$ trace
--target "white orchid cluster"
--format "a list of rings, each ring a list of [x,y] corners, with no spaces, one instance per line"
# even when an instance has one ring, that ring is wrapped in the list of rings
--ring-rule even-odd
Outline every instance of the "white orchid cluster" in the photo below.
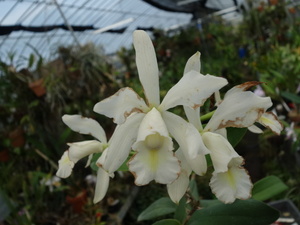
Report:
[[[205,155],[210,154],[214,170],[210,183],[212,191],[218,199],[225,203],[231,203],[238,199],[248,199],[251,195],[252,184],[249,175],[243,167],[244,159],[236,152],[227,139],[225,127],[246,127],[255,132],[263,132],[253,124],[257,122],[279,134],[283,127],[274,114],[266,111],[272,106],[271,98],[267,97],[259,97],[247,89],[259,83],[255,82],[248,82],[234,87],[227,92],[222,100],[217,98],[217,109],[204,128],[200,120],[200,108],[210,96],[217,92],[228,83],[225,78],[200,74],[200,52],[196,53],[188,60],[184,70],[184,74],[180,81],[169,90],[163,100],[160,103],[159,80],[159,71],[155,51],[150,38],[145,31],[138,30],[133,33],[139,79],[144,89],[145,101],[129,87],[123,88],[112,96],[97,103],[94,107],[94,111],[113,119],[117,126],[111,138],[108,142],[104,130],[95,120],[77,115],[63,115],[63,122],[73,130],[82,134],[89,134],[98,139],[67,144],[71,147],[65,152],[59,162],[59,169],[56,176],[64,178],[69,176],[75,163],[85,156],[89,156],[88,166],[94,153],[102,153],[96,163],[98,167],[94,204],[101,201],[106,194],[109,184],[109,179],[114,177],[114,174],[127,159],[133,150],[134,154],[127,163],[129,170],[134,176],[136,185],[145,185],[153,180],[162,184],[166,184],[169,195],[174,202],[178,203],[187,190],[189,183],[189,178],[192,172],[200,176],[206,173],[207,163]],[[188,121],[168,110],[177,106],[183,106]],[[180,147],[174,151],[173,138]]]

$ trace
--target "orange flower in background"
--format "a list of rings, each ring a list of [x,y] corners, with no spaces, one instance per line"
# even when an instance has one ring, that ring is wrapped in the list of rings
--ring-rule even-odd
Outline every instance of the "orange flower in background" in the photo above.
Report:
[[[291,14],[295,14],[296,13],[296,9],[293,7],[289,8],[288,9],[288,10]]]
[[[86,190],[83,191],[78,193],[75,197],[67,196],[66,199],[67,203],[71,205],[72,208],[75,213],[82,213],[85,205],[87,202],[87,194]]]
[[[278,4],[278,0],[269,0],[269,4],[272,5],[277,5]]]

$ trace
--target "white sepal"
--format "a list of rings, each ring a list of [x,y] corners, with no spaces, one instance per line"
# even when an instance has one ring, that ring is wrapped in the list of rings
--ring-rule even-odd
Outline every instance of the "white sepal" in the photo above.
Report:
[[[228,83],[226,79],[214,76],[208,75],[205,76],[193,70],[183,75],[179,82],[172,87],[167,93],[160,106],[159,105],[159,109],[163,110],[167,110],[176,106],[180,105],[187,106],[191,108],[195,109],[203,105],[207,98],[208,98],[215,92],[224,86]]]
[[[148,107],[142,98],[139,97],[135,91],[134,91],[130,88],[126,87],[119,90],[118,92],[111,96],[97,103],[94,107],[94,111],[98,113],[114,119],[115,124],[121,124],[125,122],[126,118],[134,112],[141,112],[145,111]]]
[[[86,164],[85,167],[86,168],[90,166],[91,162],[92,159],[94,154],[92,154],[88,156],[88,159]]]
[[[194,158],[191,159],[186,153],[186,152],[181,150],[181,148],[179,148],[176,152],[176,157],[180,160],[182,169],[186,171],[190,176],[191,171],[194,171],[197,175],[202,176],[206,173],[207,169],[207,163],[206,158],[204,154],[199,154]]]
[[[178,159],[180,160],[181,164],[181,169],[179,177],[173,182],[172,183],[167,185],[167,187],[168,193],[171,199],[174,203],[178,204],[181,198],[183,197],[187,190],[189,185],[189,177],[192,171],[190,166],[188,162],[187,162],[181,149],[179,148],[176,152],[175,154]]]
[[[189,108],[191,107],[184,106],[184,110],[187,118],[189,122],[195,126],[197,130],[202,131],[203,129],[200,118],[200,107],[195,109]]]
[[[246,82],[235,86],[226,92],[225,96],[223,97],[226,98],[233,94],[240,93],[244,92],[257,85],[261,84],[261,82],[255,81],[248,81],[250,82]]]
[[[96,184],[95,193],[93,201],[94,205],[95,204],[101,201],[105,196],[107,192],[109,184],[109,174],[101,168],[98,168],[97,173],[97,179]]]
[[[133,34],[133,44],[135,49],[136,55],[136,63],[138,71],[140,81],[144,89],[144,92],[150,106],[158,106],[160,102],[159,89],[159,73],[157,61],[154,47],[150,38],[146,32],[141,30],[136,30]]]
[[[209,151],[206,147],[203,142],[200,134],[198,130],[194,126],[175,114],[166,111],[162,113],[162,116],[165,122],[170,133],[178,143],[180,146],[185,155],[191,159],[195,158],[200,154],[207,154],[210,152]]]
[[[114,132],[109,142],[109,145],[106,151],[106,156],[104,161],[100,161],[101,156],[96,162],[98,166],[102,166],[103,169],[110,174],[115,172],[126,160],[131,150],[132,144],[136,141],[138,129],[141,122],[145,114],[141,113],[134,113],[127,118],[125,122],[117,127]]]
[[[199,72],[200,72],[201,68],[201,64],[200,59],[201,53],[197,51],[196,53],[189,58],[185,66],[184,70],[184,74],[193,70]]]
[[[99,142],[100,141],[91,140],[89,141],[82,141],[80,142],[68,143],[69,147],[70,145],[69,152],[69,159],[75,163],[81,159],[85,157],[94,153],[99,153],[103,151],[103,146],[105,145]]]
[[[96,138],[103,143],[107,143],[106,135],[105,132],[99,123],[93,119],[81,116],[82,115],[64,115],[62,118],[63,122],[72,130],[82,134],[87,134],[91,135]]]
[[[263,130],[258,127],[259,126],[253,125],[251,126],[249,126],[248,129],[250,132],[259,134],[264,132],[263,131]]]
[[[172,183],[167,185],[167,187],[168,193],[171,199],[174,203],[178,204],[180,200],[184,195],[186,192],[189,185],[189,177],[186,172],[187,171],[181,171],[181,172],[178,178]]]

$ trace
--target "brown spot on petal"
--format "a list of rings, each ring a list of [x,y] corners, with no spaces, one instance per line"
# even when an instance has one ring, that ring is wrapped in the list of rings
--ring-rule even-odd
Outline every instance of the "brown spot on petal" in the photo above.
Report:
[[[263,83],[264,82],[254,81],[248,81],[250,82],[246,82],[242,84],[235,86],[238,88],[243,89],[241,90],[246,91],[252,87]]]
[[[95,164],[99,167],[102,167],[103,169],[103,165],[101,163],[97,163]]]
[[[130,170],[129,165],[130,167],[130,162],[134,159],[137,154],[138,153],[135,154],[131,157],[127,163],[127,165],[131,174],[134,176],[135,181],[134,182],[136,186],[143,186],[145,185],[141,185],[136,183],[137,175],[135,172]]]
[[[194,109],[196,109],[202,106],[202,104],[195,104],[191,107]]]
[[[133,108],[132,110],[128,112],[126,111],[124,114],[125,119],[133,113],[135,112],[139,113],[143,113],[143,111],[141,109],[137,108]]]
[[[228,127],[232,127],[241,128],[245,127],[242,123],[240,124],[235,123],[238,121],[243,121],[244,117],[239,117],[234,120],[229,120],[224,123],[223,120],[221,122],[218,128],[219,129]],[[262,115],[265,111],[263,108],[259,108],[254,110],[257,111],[257,117],[255,121],[257,121]],[[247,115],[246,113],[245,118]]]

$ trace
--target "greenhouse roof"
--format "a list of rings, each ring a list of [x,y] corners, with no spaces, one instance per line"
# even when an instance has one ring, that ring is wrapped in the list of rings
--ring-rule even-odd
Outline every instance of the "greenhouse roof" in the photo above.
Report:
[[[83,45],[88,42],[92,42],[97,45],[103,46],[105,53],[110,54],[115,52],[123,46],[126,47],[130,46],[132,42],[132,32],[137,29],[151,30],[156,28],[166,30],[187,25],[193,19],[198,18],[214,11],[236,6],[242,1],[232,0],[221,1],[219,0],[159,0],[90,0],[0,0],[0,44],[1,60],[7,61],[10,53],[15,54],[15,59],[21,56],[26,58],[31,53],[35,51],[47,59],[50,59],[57,47],[62,45],[67,46],[73,44]]]

